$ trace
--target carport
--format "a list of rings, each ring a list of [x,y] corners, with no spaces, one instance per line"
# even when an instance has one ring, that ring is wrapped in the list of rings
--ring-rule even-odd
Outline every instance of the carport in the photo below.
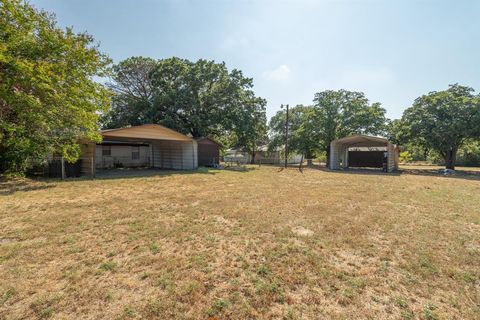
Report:
[[[198,168],[197,149],[197,142],[192,138],[160,125],[154,124],[146,124],[144,125],[114,129],[102,130],[101,134],[104,140],[100,143],[96,144],[92,142],[81,144],[82,150],[82,174],[95,175],[96,169],[139,167],[145,167],[165,169],[190,170]]]
[[[381,168],[388,172],[392,172],[398,169],[399,155],[399,148],[385,138],[365,135],[353,135],[332,141],[330,145],[330,159],[329,168],[333,170],[352,168]]]

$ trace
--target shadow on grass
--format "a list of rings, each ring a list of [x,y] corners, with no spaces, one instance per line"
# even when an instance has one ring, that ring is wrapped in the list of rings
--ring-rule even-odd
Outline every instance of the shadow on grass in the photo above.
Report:
[[[473,180],[480,181],[480,171],[458,170],[455,171],[455,174],[451,175],[445,175],[438,172],[438,169],[402,169],[399,171],[403,174],[415,175],[424,176],[429,176],[442,177],[448,179],[458,179]]]
[[[186,175],[197,174],[214,175],[219,173],[224,170],[229,171],[233,171],[241,173],[248,172],[256,169],[252,167],[228,167],[223,169],[219,169],[203,167],[200,167],[195,170],[172,170],[164,169],[142,168],[129,168],[102,170],[97,171],[95,180],[128,179],[133,179],[147,177],[163,177],[175,175]],[[54,188],[58,182],[59,183],[76,181],[93,180],[88,176],[84,176],[77,178],[68,178],[64,180],[57,178],[35,178],[34,180],[13,178],[11,179],[0,176],[0,196],[13,194],[17,192],[24,192]]]
[[[434,177],[439,177],[447,179],[460,179],[469,180],[480,181],[480,171],[457,170],[454,175],[445,175],[438,172],[438,169],[400,169],[394,172],[389,172],[391,173],[384,172],[380,169],[360,168],[353,168],[338,170],[332,170],[325,167],[317,166],[309,167],[309,168],[337,174],[345,174],[368,175],[395,176],[412,175]]]
[[[9,195],[13,194],[17,192],[24,192],[54,188],[56,184],[35,184],[35,182],[15,179],[0,178],[0,195]]]
[[[219,173],[224,170],[239,172],[241,173],[250,171],[256,169],[251,167],[244,168],[240,168],[228,167],[223,169],[219,169],[203,167],[199,167],[198,169],[194,170],[177,170],[145,168],[137,169],[133,168],[113,169],[97,171],[95,179],[97,180],[108,179],[126,179],[131,178],[154,177],[159,177],[175,175],[186,175],[197,174],[214,175]]]

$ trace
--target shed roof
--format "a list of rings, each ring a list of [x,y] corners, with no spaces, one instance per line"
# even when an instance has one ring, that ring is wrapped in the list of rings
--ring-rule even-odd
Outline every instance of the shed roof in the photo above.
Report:
[[[208,140],[212,142],[220,147],[222,147],[224,146],[215,140],[209,137],[198,137],[200,138],[195,138],[196,141],[199,142],[206,140]]]
[[[155,124],[144,124],[146,125],[134,126],[130,127],[113,129],[101,130],[101,133],[104,138],[127,138],[136,139],[159,140],[189,141],[192,141],[193,139],[185,135],[161,125]]]
[[[350,146],[363,147],[367,147],[384,146],[388,144],[389,143],[388,139],[381,137],[372,136],[364,135],[353,135],[346,137],[337,139],[332,141],[332,144],[345,144]]]

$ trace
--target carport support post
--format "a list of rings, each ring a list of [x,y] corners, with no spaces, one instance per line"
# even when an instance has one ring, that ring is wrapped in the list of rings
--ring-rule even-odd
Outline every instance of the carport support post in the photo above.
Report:
[[[349,158],[348,160],[349,152],[349,147],[348,145],[346,146],[345,147],[344,164],[344,168],[348,168],[349,166]]]

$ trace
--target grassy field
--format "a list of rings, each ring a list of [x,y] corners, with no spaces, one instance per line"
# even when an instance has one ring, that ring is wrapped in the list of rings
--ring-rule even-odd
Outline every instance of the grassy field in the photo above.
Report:
[[[398,174],[347,173],[307,169],[302,173],[294,169],[280,171],[271,167],[252,168],[246,172],[202,170],[193,173],[151,172],[142,177],[65,181],[3,181],[0,188],[0,319],[129,319],[133,318],[188,319],[480,319],[480,176],[470,175],[443,177],[421,170]]]

